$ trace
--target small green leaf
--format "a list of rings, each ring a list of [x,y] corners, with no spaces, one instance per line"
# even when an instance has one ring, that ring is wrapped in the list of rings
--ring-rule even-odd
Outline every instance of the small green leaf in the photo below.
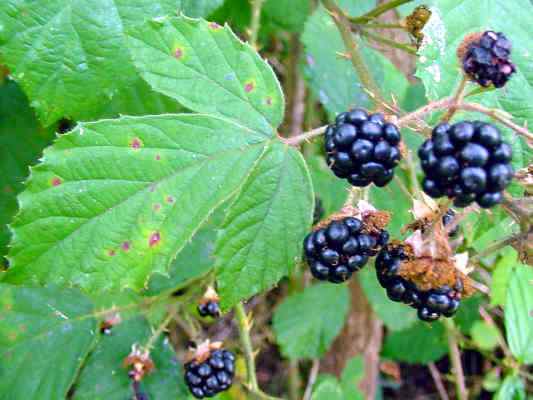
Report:
[[[461,300],[461,304],[457,312],[454,316],[454,321],[463,334],[468,334],[472,328],[473,324],[481,320],[479,312],[479,308],[482,304],[486,303],[481,295],[477,295]]]
[[[273,322],[274,331],[283,354],[290,359],[313,358],[319,358],[326,352],[344,324],[349,308],[349,292],[347,287],[323,283],[306,288],[302,293],[295,294],[286,298],[274,313]]]
[[[533,363],[533,268],[523,265],[518,265],[513,273],[507,293],[507,298],[505,306],[505,324],[509,346],[512,353],[520,362],[527,364]]]
[[[134,344],[141,345],[145,344],[153,332],[146,320],[141,317],[135,317],[112,328],[112,335],[104,335],[89,357],[75,387],[73,400],[122,400],[131,398],[133,394],[132,381],[128,376],[128,369],[124,368],[123,361],[130,353]],[[188,392],[183,377],[181,365],[177,360],[169,342],[160,337],[149,355],[156,366],[153,372],[145,377],[140,384],[140,390],[150,399],[184,399],[188,397]]]
[[[16,195],[23,189],[22,183],[26,178],[29,172],[29,165],[35,162],[45,146],[50,143],[53,137],[53,131],[49,129],[43,129],[38,123],[32,109],[31,109],[25,96],[16,83],[7,80],[3,85],[0,81],[0,169],[0,177],[0,259],[7,251],[7,244],[11,235],[7,226],[17,211]]]
[[[448,352],[445,329],[441,322],[435,322],[430,324],[418,322],[408,329],[391,333],[386,337],[382,352],[382,356],[388,358],[413,364],[419,363],[423,364],[440,359]],[[416,349],[412,347],[416,343]]]
[[[376,276],[375,268],[367,267],[357,273],[358,279],[366,295],[373,310],[389,329],[393,331],[401,331],[406,329],[413,325],[417,320],[416,312],[412,309],[404,304],[393,302],[387,297],[386,292],[378,283]]]
[[[519,376],[509,375],[504,380],[500,388],[496,394],[493,400],[525,400],[526,398],[525,387],[524,383]]]
[[[518,262],[517,253],[512,247],[508,246],[502,253],[500,257],[495,264],[492,276],[491,293],[491,305],[504,305],[506,300],[509,285],[514,269]]]
[[[28,187],[19,197],[21,211],[14,224],[14,235],[10,257],[13,262],[5,277],[11,283],[31,282],[39,284],[54,282],[60,284],[74,284],[91,291],[129,287],[136,289],[143,288],[152,272],[167,273],[169,263],[216,208],[238,190],[263,152],[266,145],[261,134],[216,117],[186,114],[160,116],[132,117],[81,124],[72,132],[59,138],[54,145],[46,150],[41,164],[34,168]]]
[[[349,360],[346,365],[342,373],[340,382],[343,392],[344,396],[344,400],[361,400],[365,399],[358,387],[363,378],[365,374],[364,361],[360,355]]]
[[[500,387],[502,382],[501,380],[501,376],[500,375],[501,371],[499,367],[496,367],[491,370],[487,373],[484,376],[482,385],[485,390],[491,392],[495,392]]]
[[[4,399],[53,400],[64,399],[95,339],[97,328],[96,320],[92,316],[93,304],[77,290],[50,288],[23,288],[0,283],[0,308],[2,315],[0,319],[0,354],[2,361],[0,368],[0,391]]]
[[[218,287],[222,309],[228,309],[239,301],[271,287],[292,270],[300,256],[303,240],[310,227],[312,216],[313,198],[310,177],[301,154],[294,149],[276,142],[266,152],[231,206],[218,237],[216,247],[216,266]]]
[[[498,340],[499,332],[497,328],[492,325],[490,325],[483,321],[475,321],[470,331],[470,333],[474,342],[480,349],[489,351],[494,349],[498,344]]]
[[[318,382],[313,391],[311,399],[314,400],[344,400],[344,395],[341,387],[335,377],[328,376]]]
[[[184,17],[151,20],[130,32],[129,43],[135,65],[143,78],[151,85],[153,89],[176,99],[185,106],[194,111],[223,116],[259,131],[266,136],[272,136],[274,132],[273,127],[277,127],[283,118],[284,108],[284,99],[277,79],[269,65],[248,45],[240,41],[227,26],[223,27],[203,20],[194,20]]]

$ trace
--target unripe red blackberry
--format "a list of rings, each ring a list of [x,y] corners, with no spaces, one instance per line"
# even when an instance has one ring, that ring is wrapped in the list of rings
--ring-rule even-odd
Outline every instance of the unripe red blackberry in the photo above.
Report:
[[[437,320],[442,316],[450,317],[454,315],[460,305],[460,301],[465,289],[463,281],[466,277],[455,278],[454,271],[449,271],[454,277],[454,285],[441,284],[436,287],[431,287],[432,283],[428,277],[424,277],[425,287],[419,287],[417,283],[408,279],[404,271],[413,261],[413,256],[405,246],[400,244],[390,244],[382,249],[376,259],[376,272],[379,283],[387,291],[387,295],[392,301],[405,303],[416,309],[420,320],[429,322]],[[442,271],[433,271],[428,274],[429,278],[434,275],[438,276]],[[428,265],[432,265],[430,260],[424,260]]]
[[[383,229],[387,222],[389,217],[384,213],[375,212],[375,215],[380,215],[384,218],[371,221],[370,214],[364,214],[359,218],[354,216],[353,208],[346,208],[344,212],[333,216],[330,220],[324,221],[303,240],[304,256],[313,276],[320,280],[325,280],[335,283],[341,283],[350,278],[352,274],[362,268],[367,262],[369,257],[377,254],[378,250],[388,242],[389,234]]]
[[[184,364],[185,373],[185,381],[188,386],[191,393],[194,397],[200,399],[206,397],[212,397],[219,393],[228,389],[231,385],[233,380],[235,369],[235,357],[232,352],[223,349],[221,342],[213,343],[207,342],[199,346],[193,358]]]
[[[327,154],[327,162],[336,176],[348,180],[352,185],[362,187],[367,186],[372,183],[380,187],[387,185],[394,177],[394,169],[402,157],[398,146],[401,140],[400,130],[393,124],[385,122],[383,114],[377,113],[369,115],[364,109],[356,109],[337,115],[336,122],[328,127],[325,134],[325,150]]]
[[[478,121],[461,121],[450,126],[446,123],[441,123],[434,128],[431,138],[425,141],[418,151],[425,177],[422,186],[426,194],[434,198],[446,196],[453,200],[456,207],[465,207],[475,201],[482,207],[489,208],[501,202],[503,198],[502,192],[510,184],[514,173],[511,165],[512,151],[510,146],[502,141],[501,133],[494,125]]]
[[[458,53],[464,70],[467,75],[483,87],[488,87],[491,83],[497,88],[503,87],[512,75],[516,72],[516,68],[510,59],[512,44],[503,33],[497,33],[493,31],[487,31],[481,34],[479,33],[472,34],[466,37],[463,45],[459,47]]]

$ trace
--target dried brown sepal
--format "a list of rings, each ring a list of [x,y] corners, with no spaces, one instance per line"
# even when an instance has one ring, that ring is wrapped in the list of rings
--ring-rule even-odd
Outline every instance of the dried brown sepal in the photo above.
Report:
[[[208,339],[197,346],[196,348],[190,349],[185,359],[186,363],[193,362],[201,363],[206,360],[210,357],[212,351],[217,350],[222,348],[223,344],[222,342],[210,342]]]
[[[209,286],[203,296],[198,303],[202,304],[206,304],[211,301],[215,302],[219,302],[219,298],[218,294],[212,286]]]
[[[123,368],[130,368],[130,371],[128,372],[128,376],[137,382],[141,381],[145,375],[150,374],[155,368],[155,363],[151,360],[149,351],[141,348],[137,344],[133,344],[131,353],[123,360]]]
[[[458,47],[456,51],[456,55],[457,55],[459,61],[459,65],[463,65],[463,61],[466,54],[472,44],[478,42],[481,38],[483,34],[483,32],[475,32],[467,35],[466,35],[461,43]]]
[[[359,202],[358,207],[354,207],[350,205],[343,207],[340,211],[321,221],[313,227],[313,232],[327,227],[331,222],[341,220],[350,217],[354,217],[360,219],[363,223],[362,233],[377,234],[387,226],[390,221],[391,216],[388,212],[376,210],[375,208],[366,206],[364,202]]]
[[[463,297],[467,297],[473,294],[475,290],[470,278],[456,268],[452,258],[441,259],[437,259],[429,257],[415,257],[412,247],[404,244],[404,250],[409,258],[401,263],[398,274],[408,281],[413,283],[420,291],[427,291],[447,286],[459,293]]]
[[[111,312],[111,313],[107,315],[103,321],[101,321],[100,326],[100,332],[105,334],[109,334],[112,328],[117,325],[121,323],[122,321],[120,314],[121,313],[115,312]]]
[[[416,41],[417,47],[419,47],[423,40],[424,36],[422,31],[425,25],[429,20],[431,16],[431,11],[428,7],[424,5],[420,5],[414,9],[412,13],[405,18],[405,25],[408,32],[414,37]]]
[[[528,166],[517,171],[514,178],[516,182],[523,186],[525,189],[527,194],[532,195],[533,193],[533,164]]]

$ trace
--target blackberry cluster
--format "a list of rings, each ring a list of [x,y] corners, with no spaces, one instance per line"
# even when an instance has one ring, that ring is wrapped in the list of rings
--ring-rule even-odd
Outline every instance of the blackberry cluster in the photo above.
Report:
[[[489,208],[501,202],[503,198],[502,192],[510,184],[514,173],[510,162],[512,158],[512,150],[510,146],[502,141],[501,132],[493,125],[477,121],[473,122],[463,121],[450,126],[446,123],[439,124],[433,130],[432,137],[424,142],[418,151],[422,167],[426,176],[423,182],[423,189],[430,196],[434,198],[445,196],[453,199],[456,207],[465,207],[475,201],[482,207]]]
[[[428,291],[421,291],[416,286],[399,275],[400,264],[408,258],[402,246],[393,247],[389,246],[382,249],[376,259],[376,271],[378,280],[381,286],[386,289],[388,297],[393,301],[398,302],[402,302],[416,309],[417,309],[418,319],[429,322],[437,320],[442,315],[449,317],[453,316],[457,310],[460,304],[460,292],[462,289],[459,284],[457,288],[452,289],[446,286]]]
[[[482,86],[487,87],[492,83],[496,88],[503,87],[516,70],[515,65],[510,61],[511,43],[503,33],[498,33],[491,31],[484,32],[479,40],[470,44],[466,53],[463,59],[463,66],[465,73]]]
[[[362,232],[363,224],[359,218],[349,217],[343,219],[330,222],[327,227],[318,229],[307,236],[304,241],[304,251],[306,260],[314,277],[320,280],[325,280],[335,283],[340,283],[349,279],[352,273],[362,268],[367,262],[369,257],[377,254],[378,248],[388,243],[389,235],[387,231],[383,230],[377,235],[371,235]]]
[[[218,318],[220,315],[220,309],[218,301],[210,300],[199,304],[197,308],[199,313],[202,317],[210,316],[214,318]]]
[[[315,197],[315,206],[313,214],[313,225],[317,224],[323,217],[325,213],[325,209],[324,208],[321,200],[319,197]]]
[[[394,168],[402,158],[398,147],[401,137],[399,130],[394,124],[385,122],[383,114],[377,113],[370,115],[363,109],[355,109],[347,112],[337,115],[336,122],[328,127],[325,133],[325,148],[327,155],[327,163],[337,177],[347,179],[352,185],[362,187],[369,186],[372,182],[377,186],[382,187],[389,183],[394,177]]]
[[[235,367],[235,356],[229,350],[214,350],[207,359],[200,363],[194,360],[185,364],[185,379],[190,391],[194,397],[200,399],[206,397],[212,397],[221,392],[226,390],[231,386],[234,375]]]

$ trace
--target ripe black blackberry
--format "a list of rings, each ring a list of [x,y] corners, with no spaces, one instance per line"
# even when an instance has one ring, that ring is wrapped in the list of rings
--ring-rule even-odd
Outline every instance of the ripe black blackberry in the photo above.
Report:
[[[191,393],[194,397],[200,399],[206,397],[212,397],[221,392],[226,390],[231,386],[234,375],[235,367],[235,357],[232,352],[220,348],[213,351],[209,350],[209,353],[200,359],[194,359],[185,364],[185,381],[188,386]]]
[[[377,113],[369,115],[364,109],[356,109],[337,115],[336,122],[328,127],[325,134],[325,149],[327,156],[327,163],[337,177],[347,179],[352,185],[362,187],[367,186],[373,183],[377,186],[382,187],[389,183],[394,178],[394,169],[402,157],[398,146],[401,140],[401,136],[399,130],[394,124],[386,123],[383,114]]]
[[[197,308],[199,313],[202,317],[210,316],[214,318],[218,318],[220,315],[220,309],[218,301],[213,301],[211,300],[204,303],[200,303]]]
[[[465,39],[466,51],[460,49],[459,53],[465,73],[483,87],[488,87],[491,83],[497,88],[503,87],[516,70],[515,66],[510,60],[510,55],[512,46],[510,42],[503,33],[498,33],[491,31],[487,31],[482,34],[476,33]]]
[[[325,280],[335,283],[342,283],[351,277],[352,273],[362,268],[367,262],[369,257],[375,255],[379,249],[387,243],[389,238],[388,232],[382,229],[373,233],[366,230],[363,221],[357,218],[348,216],[340,219],[333,220],[324,227],[320,227],[305,238],[304,243],[304,255],[314,277],[320,280]]]
[[[317,224],[323,217],[325,212],[321,199],[317,196],[315,198],[315,206],[313,214],[313,225]]]
[[[502,141],[501,133],[494,125],[478,121],[463,121],[450,126],[446,123],[441,123],[434,128],[431,139],[426,140],[418,151],[425,177],[422,185],[425,192],[430,196],[436,198],[446,196],[453,199],[456,207],[465,207],[475,201],[483,208],[489,208],[501,202],[503,198],[502,192],[510,184],[514,173],[511,165],[512,153],[511,147]]]
[[[430,290],[420,290],[414,283],[407,280],[399,274],[401,264],[409,258],[403,246],[399,245],[393,246],[390,245],[383,248],[378,255],[376,259],[376,271],[378,280],[381,286],[386,289],[388,297],[393,301],[398,302],[402,302],[416,309],[419,319],[429,322],[435,321],[443,315],[447,317],[453,316],[457,310],[460,304],[461,294],[463,288],[461,283],[457,283],[453,289],[446,285]]]

